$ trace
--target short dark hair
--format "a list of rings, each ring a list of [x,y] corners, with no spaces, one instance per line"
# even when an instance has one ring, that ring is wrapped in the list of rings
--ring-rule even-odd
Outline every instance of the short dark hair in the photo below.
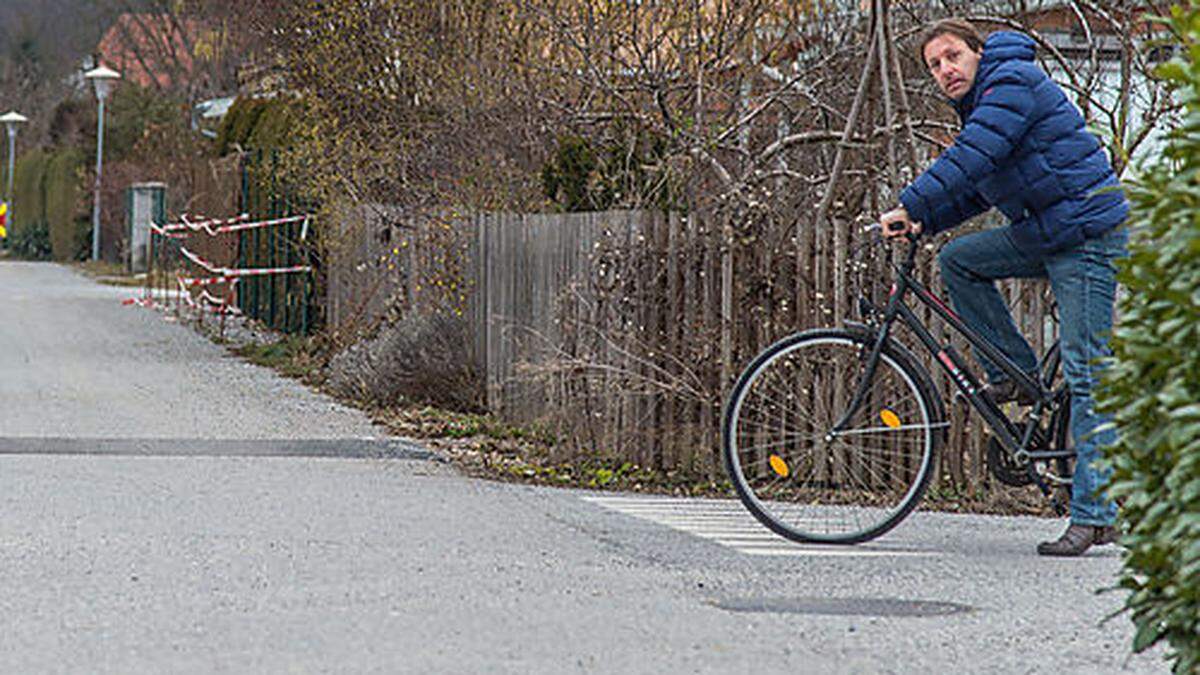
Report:
[[[918,50],[918,59],[924,65],[924,49],[933,40],[943,35],[953,35],[963,40],[970,49],[975,52],[981,52],[984,44],[985,37],[973,24],[963,19],[951,18],[937,21],[927,26],[922,32]]]

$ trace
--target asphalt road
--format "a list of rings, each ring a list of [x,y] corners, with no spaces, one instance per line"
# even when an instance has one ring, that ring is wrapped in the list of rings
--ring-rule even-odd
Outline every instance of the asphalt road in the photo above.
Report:
[[[134,291],[99,286],[60,266],[0,263],[0,537],[0,672],[26,672],[869,673],[982,672],[1015,673],[1167,672],[1160,653],[1129,657],[1130,625],[1126,616],[1102,623],[1122,602],[1121,593],[1095,593],[1112,584],[1121,559],[1114,547],[1077,560],[1040,560],[1032,546],[1062,526],[1046,520],[919,513],[872,546],[834,550],[793,546],[768,537],[731,503],[594,494],[493,483],[465,478],[412,443],[387,438],[361,415],[262,369],[248,366],[154,310],[121,305]]]

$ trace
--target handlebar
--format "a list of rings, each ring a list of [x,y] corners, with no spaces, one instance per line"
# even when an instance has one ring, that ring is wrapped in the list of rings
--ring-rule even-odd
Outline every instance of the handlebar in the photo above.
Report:
[[[907,241],[908,245],[906,250],[903,255],[902,261],[899,266],[905,273],[911,272],[913,268],[915,259],[920,247],[919,238],[920,234],[913,234],[911,231],[903,236]],[[882,236],[880,233],[883,229],[880,223],[876,222],[869,225],[865,226],[864,231],[872,234],[872,241],[863,243],[864,247],[871,243],[878,243]]]
[[[882,232],[884,228],[882,226],[878,221],[864,227],[864,232],[870,232],[877,231]],[[905,238],[911,243],[915,244],[919,236],[911,232],[905,233]]]

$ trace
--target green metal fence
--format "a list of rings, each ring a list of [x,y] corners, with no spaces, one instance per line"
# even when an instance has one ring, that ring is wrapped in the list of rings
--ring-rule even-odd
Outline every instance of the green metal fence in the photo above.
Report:
[[[321,323],[317,305],[316,276],[314,272],[277,274],[244,278],[239,284],[238,307],[248,317],[256,319],[272,329],[291,334],[309,334]],[[308,212],[307,205],[296,199],[279,178],[279,159],[276,152],[255,151],[244,155],[241,167],[241,192],[238,211],[249,214],[253,221],[300,215]],[[238,268],[279,268],[314,264],[315,258],[311,244],[313,223],[298,222],[240,232]]]

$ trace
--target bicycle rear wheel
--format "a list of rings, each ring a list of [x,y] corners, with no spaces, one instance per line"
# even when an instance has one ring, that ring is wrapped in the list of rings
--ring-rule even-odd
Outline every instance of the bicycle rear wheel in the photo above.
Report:
[[[917,506],[934,471],[934,456],[945,425],[927,376],[896,344],[885,345],[864,401],[840,433],[832,430],[848,409],[875,339],[864,333],[836,330],[815,330],[790,336],[765,349],[741,375],[727,403],[723,427],[723,455],[728,472],[742,502],[760,522],[780,535],[799,542],[849,544],[870,540],[892,529]]]

